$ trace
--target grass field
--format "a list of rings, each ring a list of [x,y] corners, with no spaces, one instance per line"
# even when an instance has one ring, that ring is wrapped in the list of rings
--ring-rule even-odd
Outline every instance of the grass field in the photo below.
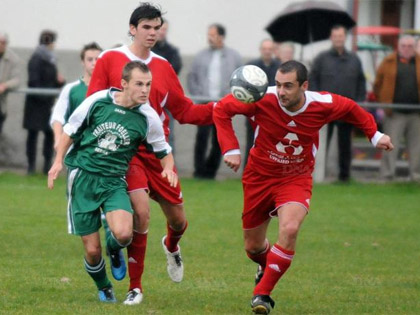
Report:
[[[83,251],[79,238],[66,233],[64,179],[59,180],[54,191],[47,191],[45,176],[26,177],[12,174],[0,174],[0,314],[251,314],[249,303],[252,294],[255,265],[248,260],[243,250],[240,218],[242,202],[241,183],[237,180],[228,180],[220,182],[183,180],[183,191],[190,226],[181,244],[185,267],[184,281],[179,284],[172,283],[166,273],[166,260],[159,242],[165,231],[165,222],[159,208],[153,204],[145,273],[143,279],[145,299],[139,306],[128,307],[121,304],[105,305],[98,302],[94,285],[83,269]],[[412,184],[393,184],[381,185],[353,183],[349,185],[315,185],[311,206],[311,212],[304,224],[299,238],[297,252],[292,266],[271,295],[277,304],[272,314],[420,314],[420,186]],[[121,282],[113,281],[119,301],[123,300],[128,285],[125,279]],[[275,239],[277,220],[273,220],[269,235],[271,241]]]

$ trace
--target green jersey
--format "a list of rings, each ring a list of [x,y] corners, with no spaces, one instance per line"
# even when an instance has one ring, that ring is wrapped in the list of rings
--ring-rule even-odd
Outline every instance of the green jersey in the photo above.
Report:
[[[171,152],[171,146],[166,142],[161,120],[153,108],[147,103],[129,109],[116,104],[113,97],[118,90],[114,88],[98,92],[88,97],[73,113],[70,117],[67,124],[63,127],[63,131],[73,139],[77,139],[78,143],[66,156],[65,163],[69,168],[79,168],[91,173],[103,176],[124,176],[128,168],[128,163],[136,152],[140,144],[144,143],[149,150],[155,153],[156,157],[162,158]]]
[[[54,107],[50,121],[51,125],[55,120],[63,125],[67,122],[67,121],[70,116],[79,105],[83,102],[86,97],[87,87],[84,81],[81,78],[78,80],[65,85],[61,92],[57,101]]]

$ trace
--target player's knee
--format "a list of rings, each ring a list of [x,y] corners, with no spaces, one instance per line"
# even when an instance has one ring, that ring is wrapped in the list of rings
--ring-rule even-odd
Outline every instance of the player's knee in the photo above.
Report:
[[[187,223],[186,217],[182,207],[178,205],[176,207],[175,205],[171,214],[167,216],[168,223],[171,227],[173,230],[178,231],[182,230],[186,227]]]
[[[252,240],[247,240],[245,243],[245,250],[247,253],[248,254],[253,255],[257,255],[262,252],[266,249],[266,245],[264,241],[264,243],[257,242]]]
[[[89,245],[85,248],[86,257],[88,262],[95,263],[99,262],[101,257],[101,246]]]
[[[125,246],[129,245],[131,241],[133,236],[132,231],[132,229],[121,229],[117,231],[115,231],[113,232],[114,236],[120,245]]]
[[[147,211],[143,211],[139,212],[135,211],[133,217],[134,221],[134,225],[138,227],[140,225],[148,225],[150,220],[150,212],[148,209]]]
[[[299,223],[297,222],[292,221],[281,225],[280,228],[280,233],[284,235],[285,237],[290,238],[296,238],[299,231]]]
[[[145,217],[150,217],[150,208],[148,204],[149,203],[133,203],[132,201],[132,207],[134,212],[134,216],[137,216],[142,218]]]
[[[175,218],[177,219],[168,220],[168,222],[172,229],[176,231],[180,231],[184,229],[186,224],[186,222],[185,218]]]

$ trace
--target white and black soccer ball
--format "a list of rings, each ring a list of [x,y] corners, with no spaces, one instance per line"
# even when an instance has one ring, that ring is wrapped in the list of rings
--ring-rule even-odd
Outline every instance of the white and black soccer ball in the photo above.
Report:
[[[267,76],[264,71],[260,68],[256,66],[252,65],[246,65],[238,68],[233,72],[230,81],[230,87],[232,95],[238,100],[244,103],[253,103],[261,99],[265,94],[267,90],[268,84],[268,80]]]

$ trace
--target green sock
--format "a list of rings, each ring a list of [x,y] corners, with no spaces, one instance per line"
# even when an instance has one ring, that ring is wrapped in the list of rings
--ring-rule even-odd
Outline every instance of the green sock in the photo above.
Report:
[[[102,257],[99,263],[95,266],[91,266],[86,260],[86,258],[85,257],[84,262],[85,268],[87,272],[91,277],[94,281],[98,289],[102,289],[103,288],[112,286],[112,285],[106,274],[105,263],[104,259]]]

